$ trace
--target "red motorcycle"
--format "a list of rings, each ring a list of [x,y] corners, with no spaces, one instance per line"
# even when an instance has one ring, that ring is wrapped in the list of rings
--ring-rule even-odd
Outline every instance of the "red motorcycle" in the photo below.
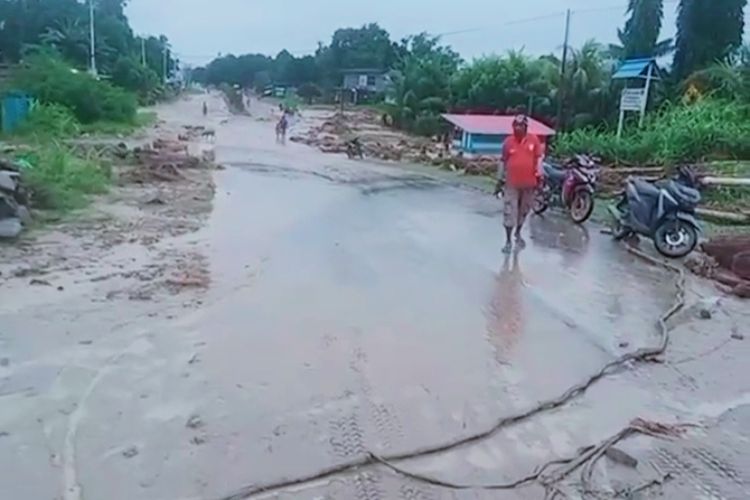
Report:
[[[565,209],[575,223],[582,224],[590,218],[594,209],[594,194],[599,168],[596,162],[589,158],[581,155],[576,157],[571,161],[560,167],[547,163],[543,164],[545,177],[543,185],[538,189],[533,210],[537,215],[541,215],[553,206]]]

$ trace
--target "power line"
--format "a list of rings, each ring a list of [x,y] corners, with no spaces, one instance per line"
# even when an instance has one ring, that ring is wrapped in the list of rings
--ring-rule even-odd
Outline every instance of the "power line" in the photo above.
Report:
[[[549,19],[563,17],[567,14],[563,11],[550,14],[526,18],[518,19],[494,25],[490,27],[473,28],[454,31],[439,33],[435,36],[441,37],[474,32],[482,31],[499,27],[523,24],[536,21]]]
[[[547,14],[516,19],[488,26],[463,29],[443,32],[434,35],[441,38],[464,34],[473,33],[496,29],[502,27],[525,24],[540,21],[560,18],[564,19],[569,11],[559,11]],[[629,6],[627,3],[611,4],[611,5],[589,8],[569,9],[570,15],[604,12],[616,10],[621,10],[625,14]],[[216,57],[216,54],[211,55],[205,54],[189,54],[175,53],[179,56],[186,59],[212,59]],[[304,54],[314,54],[318,47],[314,49],[304,50],[287,51],[295,55]],[[676,4],[681,0],[664,0],[664,4]]]

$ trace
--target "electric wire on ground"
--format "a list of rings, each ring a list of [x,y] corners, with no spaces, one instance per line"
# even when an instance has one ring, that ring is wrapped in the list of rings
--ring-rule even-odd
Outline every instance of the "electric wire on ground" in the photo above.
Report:
[[[636,419],[630,425],[597,446],[591,446],[575,457],[551,461],[530,474],[511,482],[495,484],[461,484],[409,471],[396,464],[446,452],[487,439],[502,429],[547,411],[561,407],[584,392],[599,380],[632,363],[652,362],[665,353],[669,344],[669,332],[668,321],[685,306],[686,278],[684,270],[677,265],[657,258],[632,247],[626,247],[628,252],[653,265],[666,268],[677,276],[675,284],[675,302],[658,318],[659,341],[656,346],[643,348],[623,355],[608,363],[598,371],[580,383],[571,387],[558,397],[541,403],[519,414],[500,418],[493,426],[483,431],[435,445],[420,448],[404,453],[385,456],[378,456],[371,452],[355,460],[320,470],[305,476],[262,484],[248,485],[218,500],[242,500],[257,495],[313,482],[375,466],[384,466],[398,474],[416,481],[451,489],[509,490],[535,483],[545,487],[548,500],[562,494],[557,485],[575,471],[582,467],[581,479],[585,487],[590,482],[594,465],[610,448],[622,440],[635,434],[643,434],[655,437],[677,436],[685,427],[671,426]],[[554,465],[563,466],[548,474],[544,472]]]

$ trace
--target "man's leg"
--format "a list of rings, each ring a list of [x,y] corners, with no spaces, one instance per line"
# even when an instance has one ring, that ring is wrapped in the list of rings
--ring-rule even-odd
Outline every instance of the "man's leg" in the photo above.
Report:
[[[518,210],[517,223],[515,233],[517,243],[520,248],[525,248],[526,243],[522,236],[522,229],[525,221],[533,206],[535,195],[535,189],[525,189],[519,190],[518,203]]]
[[[517,223],[518,218],[519,200],[519,190],[505,185],[503,199],[503,221],[506,233],[506,243],[502,251],[509,254],[512,249],[512,242],[513,230]]]

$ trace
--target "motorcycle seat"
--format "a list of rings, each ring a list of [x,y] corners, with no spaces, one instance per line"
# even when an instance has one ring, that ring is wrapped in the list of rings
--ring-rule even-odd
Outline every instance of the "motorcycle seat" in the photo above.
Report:
[[[692,205],[696,205],[700,202],[701,196],[698,190],[685,186],[677,182],[672,181],[667,186],[668,191],[676,200],[682,204]]]
[[[640,179],[635,179],[632,181],[637,191],[640,195],[651,196],[655,197],[659,195],[660,191],[658,187],[651,183],[647,181]]]
[[[565,180],[566,174],[564,170],[554,166],[548,163],[544,163],[543,166],[544,172],[548,179],[554,182],[561,182]]]

